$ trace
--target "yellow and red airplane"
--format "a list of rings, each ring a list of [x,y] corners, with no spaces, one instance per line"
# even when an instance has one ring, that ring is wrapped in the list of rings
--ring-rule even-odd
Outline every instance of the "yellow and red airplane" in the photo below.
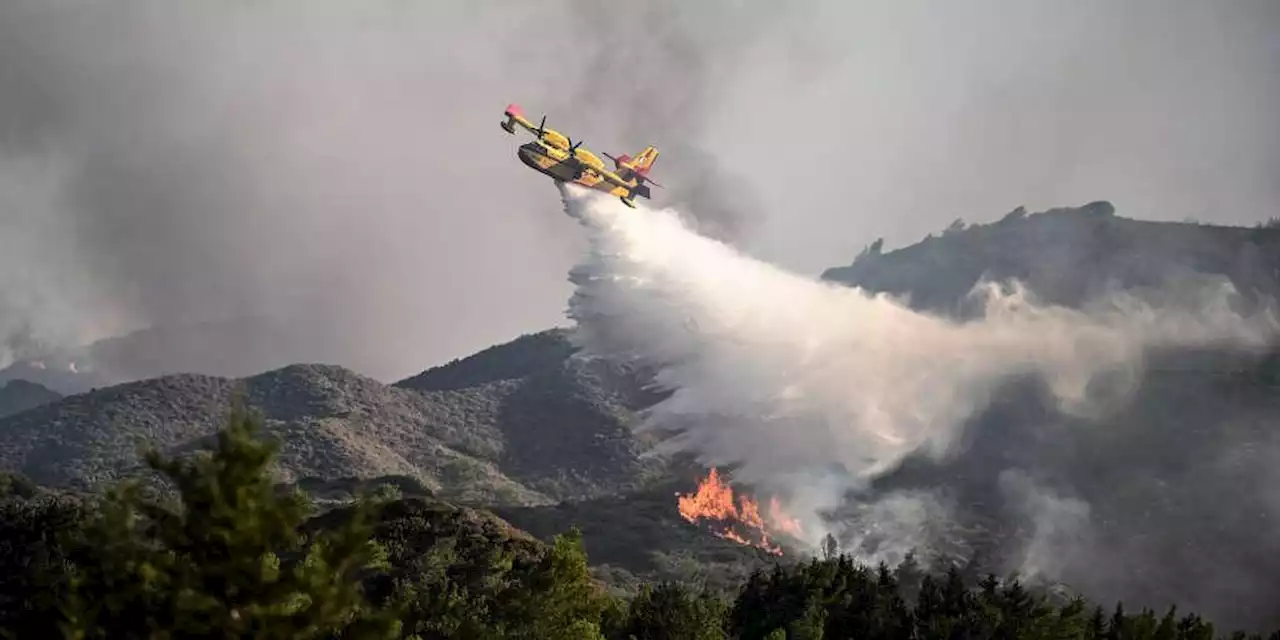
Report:
[[[559,132],[545,127],[546,119],[545,115],[537,126],[527,119],[518,105],[510,104],[503,113],[507,119],[500,124],[507,133],[515,134],[515,124],[536,135],[536,140],[520,146],[516,152],[521,161],[531,168],[551,177],[558,182],[569,182],[617,196],[628,206],[634,208],[634,196],[651,197],[647,183],[662,187],[648,176],[648,172],[658,157],[658,151],[652,146],[648,146],[633,158],[625,154],[618,157],[603,154],[615,163],[614,171],[608,170],[600,159],[590,151],[581,147],[582,141],[574,142]]]

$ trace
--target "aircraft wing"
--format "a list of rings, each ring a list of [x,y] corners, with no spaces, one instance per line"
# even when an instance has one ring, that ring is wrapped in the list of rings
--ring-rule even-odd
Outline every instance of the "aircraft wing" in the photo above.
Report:
[[[509,105],[504,112],[504,116],[508,119],[501,123],[502,128],[509,133],[515,134],[514,125],[518,125],[535,135],[538,135],[540,128],[527,119],[519,105],[513,103]]]

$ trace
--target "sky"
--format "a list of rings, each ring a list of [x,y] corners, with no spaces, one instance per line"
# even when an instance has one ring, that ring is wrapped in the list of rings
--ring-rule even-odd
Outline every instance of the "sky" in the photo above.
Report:
[[[154,0],[9,0],[0,10],[0,361],[152,326],[170,326],[244,315],[269,317],[289,330],[268,361],[329,361],[389,381],[524,333],[567,322],[568,270],[586,249],[580,230],[564,214],[552,183],[518,163],[515,139],[495,126],[511,101],[597,152],[633,153],[649,143],[660,148],[653,202],[697,218],[701,230],[761,259],[807,275],[847,262],[880,236],[888,249],[910,244],[960,218],[987,222],[1022,204],[1032,211],[1109,199],[1125,217],[1251,225],[1276,215],[1280,141],[1272,114],[1280,112],[1280,5],[1262,0],[1231,2],[880,2],[707,0],[609,4],[588,0],[456,2],[337,2],[177,3]]]

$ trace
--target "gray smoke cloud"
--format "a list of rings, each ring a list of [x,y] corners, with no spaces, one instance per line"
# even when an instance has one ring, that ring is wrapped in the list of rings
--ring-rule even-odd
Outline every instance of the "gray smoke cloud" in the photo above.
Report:
[[[1028,538],[1007,568],[1015,570],[1025,579],[1034,580],[1041,578],[1057,580],[1069,574],[1080,562],[1091,560],[1078,553],[1093,546],[1090,506],[1087,502],[1075,497],[1060,495],[1052,489],[1041,485],[1025,471],[1018,469],[1007,469],[998,474],[998,486],[1011,508],[1025,515],[1029,523]]]
[[[574,19],[565,32],[584,35],[590,62],[580,82],[550,109],[578,115],[574,122],[589,130],[614,132],[608,137],[623,145],[618,151],[633,154],[647,144],[657,144],[661,155],[652,176],[664,185],[654,189],[655,196],[689,216],[700,233],[730,242],[741,242],[763,215],[757,186],[749,170],[726,170],[715,149],[702,141],[718,106],[744,69],[736,66],[746,51],[762,40],[785,12],[805,9],[799,6],[788,9],[776,4],[743,11],[741,3],[716,0],[693,7],[673,0],[637,4],[620,12],[618,6],[591,0],[572,0],[569,6]]]
[[[692,231],[671,209],[631,211],[612,199],[571,187],[564,190],[566,212],[584,226],[591,250],[570,274],[576,287],[568,306],[585,353],[654,370],[653,384],[672,394],[648,410],[640,431],[681,429],[659,449],[691,453],[707,466],[733,467],[735,479],[785,499],[812,546],[830,531],[862,560],[895,562],[912,549],[928,552],[925,562],[971,558],[982,542],[966,532],[975,495],[988,502],[986,516],[1004,514],[1022,533],[1004,542],[998,569],[1042,582],[1064,581],[1100,598],[1172,598],[1211,613],[1226,611],[1204,586],[1244,568],[1237,562],[1217,563],[1220,554],[1197,552],[1199,570],[1181,574],[1189,582],[1153,595],[1151,576],[1174,574],[1186,566],[1145,545],[1134,532],[1151,529],[1153,510],[1162,511],[1170,546],[1191,538],[1196,515],[1218,504],[1187,489],[1253,490],[1240,476],[1266,468],[1263,457],[1233,467],[1212,464],[1212,449],[1188,436],[1215,431],[1213,415],[1190,414],[1188,406],[1209,413],[1231,396],[1187,398],[1188,387],[1177,388],[1180,420],[1120,414],[1132,406],[1151,354],[1180,349],[1216,349],[1261,354],[1277,342],[1280,325],[1272,305],[1244,305],[1229,281],[1209,277],[1180,280],[1142,294],[1115,289],[1077,309],[1043,304],[1017,283],[984,282],[973,292],[981,311],[964,322],[912,309],[893,297],[807,278],[761,261]],[[1006,416],[997,435],[977,425],[1009,400],[1010,385],[1029,379],[1043,382],[1043,416]],[[1144,453],[1155,447],[1186,460],[1146,476]],[[923,465],[928,482],[887,487],[910,464]],[[1106,510],[1096,521],[1092,501],[1072,494],[1072,483],[1084,485]],[[1201,436],[1226,453],[1245,439]],[[1243,526],[1235,530],[1254,551],[1268,546]],[[927,471],[959,460],[971,463],[951,476]],[[987,475],[995,486],[989,491],[964,491]],[[1238,593],[1258,577],[1245,575],[1234,584]],[[1116,485],[1094,484],[1106,471]],[[1113,525],[1105,536],[1094,531],[1101,522]],[[1234,611],[1232,621],[1259,613]],[[1247,599],[1254,607],[1269,589]],[[989,440],[974,445],[974,430]],[[1127,495],[1109,491],[1128,483]],[[1182,464],[1193,476],[1177,477]]]
[[[1106,197],[1138,215],[1245,222],[1273,215],[1276,95],[1272,3],[1018,4],[1017,8],[894,5],[890,8],[827,2],[637,2],[337,3],[204,3],[11,0],[0,5],[0,161],[5,249],[0,294],[2,359],[146,327],[253,317],[266,324],[267,348],[209,345],[233,369],[256,369],[297,360],[330,360],[387,379],[560,320],[564,272],[580,247],[559,216],[549,183],[513,160],[515,142],[493,126],[504,104],[519,102],[598,151],[632,152],[648,143],[659,147],[657,200],[697,214],[698,229],[803,272],[841,263],[876,236],[908,242],[960,215]],[[180,360],[186,369],[203,367],[202,356]]]
[[[501,47],[460,56],[477,38],[498,41],[518,27],[522,10],[514,3],[469,16],[444,8],[407,11],[392,5],[356,10],[289,2],[248,5],[136,1],[46,3],[21,0],[0,7],[0,154],[5,175],[4,241],[22,250],[6,253],[0,300],[10,357],[36,348],[63,347],[147,326],[178,327],[209,321],[254,318],[263,334],[288,336],[244,349],[225,342],[206,351],[237,354],[227,365],[238,372],[300,360],[334,361],[381,377],[394,377],[556,319],[556,249],[570,250],[538,216],[509,214],[536,200],[537,185],[489,174],[511,150],[495,132],[503,95],[531,85],[492,74],[505,63]],[[488,203],[469,202],[461,195],[495,184]],[[212,363],[183,361],[184,367],[213,369]],[[510,276],[540,272],[533,283]],[[193,331],[187,343],[214,339]],[[493,16],[505,8],[512,23]],[[160,353],[156,366],[174,366]]]
[[[982,285],[983,313],[979,321],[959,322],[913,310],[889,296],[813,280],[756,260],[687,228],[674,210],[645,210],[642,215],[571,185],[564,189],[566,212],[585,226],[592,251],[570,274],[576,286],[568,312],[579,325],[578,338],[594,354],[658,369],[654,383],[675,393],[652,409],[655,423],[686,422],[696,426],[675,443],[703,454],[708,464],[743,463],[738,476],[746,481],[766,481],[815,467],[840,467],[855,488],[893,468],[910,453],[925,450],[942,457],[954,448],[962,424],[981,410],[1000,386],[1019,374],[1043,376],[1062,410],[1084,416],[1097,406],[1092,382],[1101,375],[1139,374],[1144,352],[1159,347],[1225,345],[1266,348],[1280,326],[1269,308],[1245,317],[1233,309],[1234,287],[1218,282],[1194,296],[1167,296],[1167,306],[1157,307],[1122,291],[1080,310],[1040,305],[1019,283]]]
[[[93,328],[93,321],[85,323],[76,314],[83,308],[99,306],[103,313],[98,322],[110,321],[110,301],[95,297],[90,277],[75,266],[78,249],[68,221],[58,217],[60,173],[39,158],[0,156],[0,233],[0,366],[6,365],[8,354],[36,355],[43,344],[77,344],[86,337],[82,332]]]
[[[515,144],[494,126],[508,101],[548,107],[552,121],[617,153],[659,144],[672,194],[715,211],[743,211],[712,203],[735,199],[713,157],[697,140],[713,101],[710,64],[718,54],[682,27],[676,2],[621,10],[668,34],[662,42],[648,41],[613,7],[582,2],[415,6],[387,3],[354,8],[312,3],[200,4],[132,0],[116,3],[14,1],[0,8],[0,175],[4,193],[5,278],[0,281],[0,367],[9,360],[153,325],[169,329],[209,322],[258,323],[249,346],[221,343],[194,354],[155,354],[154,367],[127,373],[150,376],[175,367],[231,374],[302,360],[334,361],[382,378],[395,378],[521,333],[558,323],[565,286],[562,275],[577,247],[556,215],[551,184],[513,161]],[[199,328],[185,342],[211,342],[216,337]],[[736,220],[707,218],[730,233],[739,230]],[[635,85],[635,64],[650,81]]]

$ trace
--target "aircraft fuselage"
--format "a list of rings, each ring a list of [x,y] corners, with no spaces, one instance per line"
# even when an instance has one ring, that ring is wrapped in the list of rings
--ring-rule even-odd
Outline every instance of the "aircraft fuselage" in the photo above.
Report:
[[[536,142],[530,142],[519,147],[517,153],[520,160],[526,165],[533,169],[560,181],[573,182],[579,179],[584,173],[583,166],[578,160],[568,158],[566,153],[562,158],[554,157],[541,145]]]
[[[525,165],[560,182],[568,182],[607,193],[621,198],[630,207],[630,190],[609,182],[597,172],[604,168],[602,163],[589,152],[585,152],[581,149],[576,150],[575,157],[571,157],[568,151],[548,146],[538,141],[533,141],[518,147],[517,156]],[[642,184],[634,187],[634,194],[649,198],[649,188]],[[584,161],[581,156],[585,156],[594,162]]]

